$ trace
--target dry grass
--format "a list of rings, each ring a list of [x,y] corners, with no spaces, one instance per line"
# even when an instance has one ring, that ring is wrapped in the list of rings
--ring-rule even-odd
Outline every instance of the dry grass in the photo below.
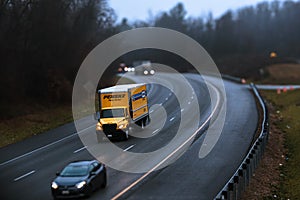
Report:
[[[263,81],[264,83],[283,84],[300,84],[300,64],[276,64],[274,65],[269,66],[265,69],[267,70],[269,76],[264,80]]]

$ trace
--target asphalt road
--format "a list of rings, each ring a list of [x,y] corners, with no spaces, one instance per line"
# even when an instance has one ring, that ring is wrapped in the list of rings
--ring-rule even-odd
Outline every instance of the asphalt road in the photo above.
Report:
[[[224,101],[225,97],[214,85],[214,78],[210,79],[209,90],[198,75],[187,75],[189,82],[194,89],[195,94],[191,94],[176,78],[167,79],[171,75],[163,74],[152,79],[158,78],[168,87],[152,84],[149,92],[151,109],[151,125],[144,131],[147,135],[149,131],[155,136],[143,139],[136,137],[131,137],[128,141],[115,143],[117,146],[125,151],[140,153],[147,153],[168,146],[170,140],[174,141],[174,146],[165,149],[164,153],[143,159],[131,160],[122,157],[118,157],[109,161],[109,165],[113,166],[116,162],[123,166],[128,166],[128,170],[134,170],[133,167],[149,169],[149,173],[127,173],[108,167],[108,183],[107,188],[95,192],[90,199],[109,199],[114,198],[145,199],[212,199],[224,185],[228,179],[237,168],[249,148],[257,123],[257,113],[254,99],[250,91],[244,86],[225,81],[225,85],[227,101]],[[93,151],[93,146],[100,145],[91,142],[90,146],[82,143],[78,135],[88,138],[87,143],[94,138],[95,120],[90,116],[78,121],[84,129],[77,133],[73,122],[10,146],[0,149],[0,170],[1,188],[0,199],[51,199],[50,185],[55,176],[55,172],[59,171],[69,162],[74,160],[93,159],[93,157],[86,149]],[[210,153],[205,158],[199,158],[199,149],[206,144],[206,131],[209,121],[212,125],[218,122],[215,118],[223,107],[227,107],[224,127],[218,141]],[[184,121],[183,127],[186,132],[177,137],[176,132],[180,129],[179,124]],[[196,99],[200,109],[200,114],[190,106]],[[196,131],[190,127],[196,125],[201,129]],[[189,115],[188,120],[184,120],[185,113]],[[151,77],[143,77],[151,83]],[[167,166],[159,170],[154,169],[162,166]]]

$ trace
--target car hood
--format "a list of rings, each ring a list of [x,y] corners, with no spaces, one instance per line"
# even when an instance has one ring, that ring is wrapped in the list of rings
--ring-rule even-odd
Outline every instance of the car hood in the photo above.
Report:
[[[87,180],[87,176],[75,177],[64,177],[61,176],[57,177],[54,181],[59,185],[67,186],[71,186],[76,184],[82,181]]]

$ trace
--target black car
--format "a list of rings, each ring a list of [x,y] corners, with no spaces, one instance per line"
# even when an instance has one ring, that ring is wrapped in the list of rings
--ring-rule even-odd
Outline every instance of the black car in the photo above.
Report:
[[[61,172],[56,174],[57,176],[52,183],[51,188],[54,199],[61,198],[73,198],[77,197],[90,196],[93,191],[101,187],[103,188],[106,187],[107,180],[106,171],[105,165],[95,160],[90,161],[77,161],[69,163]]]

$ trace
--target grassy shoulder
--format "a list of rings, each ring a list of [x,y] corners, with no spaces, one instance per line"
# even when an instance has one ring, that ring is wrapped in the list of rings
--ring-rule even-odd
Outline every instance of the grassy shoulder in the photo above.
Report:
[[[289,161],[281,167],[281,176],[282,178],[280,186],[278,188],[278,194],[281,198],[288,199],[296,199],[300,197],[300,171],[299,167],[300,159],[300,104],[300,90],[296,91],[292,91],[278,95],[274,92],[264,92],[265,98],[270,100],[276,107],[276,112],[279,116],[279,122],[275,125],[284,133],[285,139],[285,146],[288,151],[287,157]]]
[[[300,168],[299,170],[300,157],[300,90],[290,91],[286,93],[277,94],[276,91],[265,91],[261,92],[265,99],[269,102],[270,118],[270,136],[266,151],[260,165],[256,171],[254,177],[251,179],[249,187],[245,193],[243,199],[298,199],[300,195]]]
[[[32,104],[21,105],[17,105],[13,110],[7,110],[7,114],[14,117],[9,117],[9,119],[0,120],[0,148],[16,142],[21,141],[32,136],[36,135],[73,121],[72,109],[71,105],[63,105],[48,107],[43,106],[32,103]],[[116,84],[125,84],[136,83],[131,80],[125,77],[117,77],[112,81]],[[94,111],[82,109],[82,113],[80,113],[81,118],[82,117],[86,116],[94,112]],[[95,106],[97,106],[97,100]],[[95,98],[97,99],[97,95]]]
[[[39,108],[35,108],[30,114],[21,115],[21,116],[6,120],[0,120],[0,148],[5,146],[16,142],[21,141],[32,136],[46,131],[67,123],[73,121],[71,106],[63,105],[55,107],[51,108],[48,108],[40,106]]]

